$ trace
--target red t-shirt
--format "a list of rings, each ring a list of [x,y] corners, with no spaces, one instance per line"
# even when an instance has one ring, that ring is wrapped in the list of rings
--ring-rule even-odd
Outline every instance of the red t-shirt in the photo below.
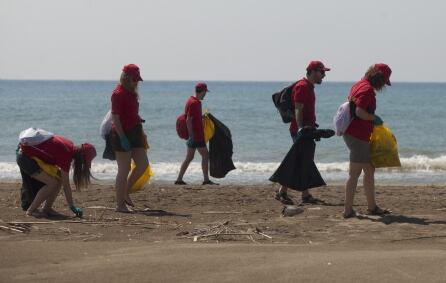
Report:
[[[22,150],[23,154],[29,157],[36,157],[49,164],[56,165],[64,171],[69,172],[72,161],[74,157],[75,149],[73,142],[61,136],[56,135],[48,140],[40,144],[33,146],[20,146]]]
[[[353,86],[347,99],[354,102],[356,106],[361,108],[371,114],[374,114],[376,109],[376,96],[375,92],[373,88],[367,80],[363,78]],[[345,133],[354,137],[368,142],[372,133],[373,129],[373,121],[368,121],[355,117],[347,129]]]
[[[194,96],[192,96],[187,100],[185,108],[185,113],[187,116],[192,118],[193,138],[195,142],[200,142],[204,141],[204,133],[202,117],[201,101]]]
[[[112,114],[119,115],[124,132],[134,128],[138,124],[142,121],[139,115],[139,103],[136,94],[126,90],[122,86],[118,84],[113,93],[111,97],[111,110]]]
[[[303,125],[299,126],[308,126],[315,127],[316,123],[315,108],[316,99],[314,90],[314,86],[307,78],[303,78],[303,79],[297,82],[292,91],[291,101],[294,106],[296,103],[303,104]],[[290,133],[297,133],[297,126],[296,119],[292,119],[290,126]]]

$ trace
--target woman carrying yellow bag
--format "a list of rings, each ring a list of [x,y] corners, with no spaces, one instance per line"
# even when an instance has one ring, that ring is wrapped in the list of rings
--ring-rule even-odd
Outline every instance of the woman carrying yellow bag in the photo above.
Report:
[[[376,110],[376,95],[375,91],[381,91],[386,85],[390,86],[390,76],[392,71],[388,65],[380,63],[370,66],[362,79],[353,86],[348,97],[351,107],[351,114],[354,118],[343,135],[344,140],[350,152],[349,175],[346,184],[345,200],[343,216],[345,218],[355,217],[356,213],[353,209],[354,196],[357,186],[358,180],[362,172],[364,172],[363,183],[368,205],[367,214],[372,215],[384,215],[392,212],[389,210],[380,208],[376,203],[375,194],[375,167],[372,163],[371,154],[371,144],[370,139],[375,125],[382,125],[382,121],[378,116],[374,114]]]
[[[383,125],[375,125],[370,140],[370,152],[371,162],[374,168],[395,167],[401,167],[398,152],[398,147],[396,139],[391,130]]]

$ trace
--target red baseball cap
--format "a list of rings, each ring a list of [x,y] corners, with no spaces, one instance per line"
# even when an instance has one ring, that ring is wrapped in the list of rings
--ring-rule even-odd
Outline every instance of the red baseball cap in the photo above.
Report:
[[[200,82],[196,84],[195,89],[196,92],[203,92],[201,91],[211,92],[208,89],[207,84],[202,82]]]
[[[390,78],[392,71],[389,66],[383,63],[379,63],[374,65],[374,68],[381,72],[384,76],[386,80],[386,84],[390,86],[391,85]]]
[[[122,70],[124,73],[129,75],[136,81],[143,81],[143,80],[140,75],[139,67],[137,65],[133,64],[127,64],[129,65],[125,65]]]
[[[90,167],[92,161],[95,157],[96,155],[96,151],[95,147],[91,144],[87,143],[85,143],[81,145],[81,149],[83,153],[86,162]]]
[[[331,69],[324,66],[324,64],[320,61],[311,61],[308,65],[306,69],[308,71],[317,70],[330,71]]]

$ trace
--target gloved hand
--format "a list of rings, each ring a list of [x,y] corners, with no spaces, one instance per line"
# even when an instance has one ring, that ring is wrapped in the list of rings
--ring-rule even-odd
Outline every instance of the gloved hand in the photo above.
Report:
[[[120,137],[120,142],[121,146],[125,151],[129,151],[130,149],[130,143],[128,139],[128,138],[124,135]]]
[[[83,214],[83,213],[82,209],[73,205],[71,205],[70,208],[71,210],[77,217],[82,218]]]
[[[377,126],[383,125],[383,120],[377,115],[375,115],[375,119],[373,121],[374,125]]]
[[[192,137],[189,137],[186,143],[188,145],[186,146],[192,147],[193,143],[194,143],[194,141]]]

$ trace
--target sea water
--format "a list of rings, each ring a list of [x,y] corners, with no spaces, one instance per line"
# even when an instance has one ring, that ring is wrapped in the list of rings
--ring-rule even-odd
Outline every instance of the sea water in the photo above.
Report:
[[[101,158],[105,143],[100,137],[99,126],[110,105],[111,93],[116,85],[116,81],[36,81],[0,80],[0,180],[17,180],[21,177],[14,158],[20,131],[29,127],[39,127],[67,137],[77,144],[89,142],[96,146],[98,154],[92,165],[93,176],[101,180],[113,180],[117,170],[116,163]],[[237,169],[229,173],[226,178],[216,181],[226,184],[251,184],[266,183],[292,145],[287,124],[283,123],[272,102],[271,95],[292,82],[238,82],[208,81],[210,91],[202,102],[203,107],[228,126],[232,134],[234,149],[233,160]],[[396,82],[377,95],[377,112],[397,138],[402,168],[377,169],[376,179],[378,184],[446,184],[446,159],[445,140],[446,126],[444,122],[446,103],[446,83],[400,83]],[[177,116],[183,113],[186,100],[193,94],[195,81],[143,81],[139,88],[140,116],[147,121],[142,125],[149,138],[150,147],[149,157],[154,173],[153,182],[171,182],[175,180],[186,152],[186,143],[177,136],[175,126]],[[341,137],[334,137],[317,142],[315,161],[322,175],[328,184],[345,182],[348,170],[348,152]],[[345,101],[353,82],[325,82],[315,87],[317,124],[322,128],[332,128],[332,118],[339,105]],[[199,183],[202,179],[200,157],[197,153],[184,178],[186,182]]]

